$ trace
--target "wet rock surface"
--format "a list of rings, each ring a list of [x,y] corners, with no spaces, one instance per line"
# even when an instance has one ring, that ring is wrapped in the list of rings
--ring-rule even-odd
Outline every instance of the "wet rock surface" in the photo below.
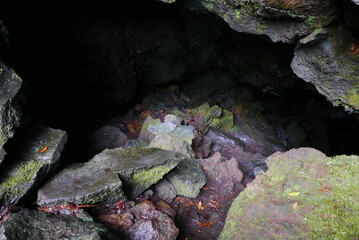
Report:
[[[148,148],[132,147],[134,148],[128,148],[108,149],[97,155],[87,163],[75,165],[60,172],[41,189],[38,194],[38,204],[45,205],[63,203],[67,201],[82,204],[93,204],[103,202],[112,202],[125,198],[124,190],[130,198],[136,197],[153,184],[158,182],[163,176],[175,167],[184,157],[178,153],[156,149]],[[126,189],[122,190],[124,184]]]
[[[21,115],[21,107],[23,103],[23,98],[22,81],[15,71],[7,66],[0,60],[0,127],[0,163],[2,162],[6,153],[2,146],[7,142],[7,140],[13,136],[15,128],[19,127]],[[2,26],[2,22],[0,25]]]
[[[29,137],[22,142],[17,149],[17,156],[14,156],[13,162],[9,163],[10,167],[5,171],[3,173],[0,182],[0,195],[1,203],[6,204],[11,203],[15,204],[26,194],[37,187],[52,173],[56,170],[60,163],[60,157],[67,141],[67,133],[63,131],[45,127],[41,125],[31,126],[27,133]]]
[[[42,239],[46,240],[55,239],[72,239],[76,240],[89,239],[89,240],[112,239],[108,230],[102,225],[89,221],[83,221],[75,216],[59,215],[24,209],[16,213],[10,213],[4,225],[4,233],[7,239]]]
[[[252,239],[299,239],[325,238],[329,236],[335,238],[348,239],[357,237],[357,225],[359,218],[351,213],[359,208],[354,192],[358,190],[355,176],[359,166],[359,159],[355,156],[337,156],[333,158],[326,157],[323,153],[311,148],[301,148],[282,153],[275,153],[267,158],[268,170],[265,174],[260,174],[253,182],[249,184],[244,192],[233,202],[228,214],[224,228],[219,239],[246,239],[248,235]]]

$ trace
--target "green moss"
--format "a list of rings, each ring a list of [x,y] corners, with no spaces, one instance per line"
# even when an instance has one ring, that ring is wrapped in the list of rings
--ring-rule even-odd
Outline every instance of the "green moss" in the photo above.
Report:
[[[158,166],[151,169],[144,169],[137,172],[132,175],[132,177],[127,179],[127,183],[129,184],[129,188],[131,189],[131,193],[132,197],[135,197],[142,193],[142,192],[153,184],[157,182],[167,173],[176,166],[174,165],[161,165],[163,166]]]
[[[37,174],[43,165],[43,162],[37,161],[30,161],[26,163],[24,163],[19,166],[12,172],[11,176],[7,177],[0,185],[0,187],[4,193],[4,197],[5,199],[16,198],[23,194],[24,188],[23,186],[32,182],[33,182]]]
[[[267,26],[263,20],[259,20],[258,18],[258,21],[256,23],[256,30],[258,34],[264,34],[267,28]]]

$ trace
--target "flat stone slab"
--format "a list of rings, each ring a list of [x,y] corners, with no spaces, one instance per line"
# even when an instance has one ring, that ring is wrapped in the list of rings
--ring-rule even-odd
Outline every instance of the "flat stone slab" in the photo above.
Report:
[[[122,188],[123,187],[130,198],[135,198],[153,184],[157,183],[163,176],[175,167],[184,158],[181,154],[171,151],[149,148],[134,147],[130,148],[107,149],[86,163],[76,165],[63,170],[45,185],[38,193],[38,205],[57,204],[67,202],[74,202],[78,204],[93,204],[101,202],[111,202],[126,198]]]
[[[89,221],[84,221],[75,216],[65,215],[58,215],[32,210],[24,209],[16,213],[10,213],[4,225],[4,230],[6,238],[10,240],[40,239],[43,240],[63,239],[80,240],[99,240],[109,236],[108,230],[102,225]]]
[[[225,225],[219,239],[310,239],[356,239],[358,235],[359,218],[357,213],[359,209],[358,195],[359,189],[359,156],[338,156],[331,158],[327,157],[322,153],[312,148],[299,148],[283,153],[277,152],[267,158],[268,171],[258,175],[256,179],[234,200],[228,213]]]
[[[31,189],[37,185],[52,171],[57,167],[60,156],[67,140],[67,134],[63,131],[45,127],[38,125],[33,127],[29,133],[30,137],[24,143],[20,144],[16,158],[17,162],[13,165],[10,168],[1,179],[0,184],[0,199],[3,204],[12,203],[16,203]]]

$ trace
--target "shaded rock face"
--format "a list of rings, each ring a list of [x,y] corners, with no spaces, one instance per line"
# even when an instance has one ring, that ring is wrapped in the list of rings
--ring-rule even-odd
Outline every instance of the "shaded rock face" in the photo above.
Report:
[[[23,100],[23,94],[21,89],[22,85],[22,81],[18,75],[14,71],[14,70],[8,67],[0,61],[0,163],[2,162],[6,153],[2,146],[7,142],[7,140],[13,136],[15,128],[19,126],[19,122],[21,117],[21,107]]]
[[[329,28],[319,29],[303,39],[299,42],[295,51],[295,56],[291,65],[294,72],[300,77],[306,81],[314,84],[319,93],[323,95],[331,102],[335,105],[342,105],[349,110],[359,110],[359,55],[356,53],[358,48],[357,41],[345,25],[338,24]]]
[[[42,205],[59,204],[66,202],[75,202],[78,204],[94,204],[104,202],[112,202],[126,198],[125,194],[122,187],[126,187],[125,191],[130,198],[135,198],[153,184],[157,183],[163,176],[175,167],[180,161],[184,159],[182,155],[175,152],[149,148],[134,147],[128,148],[108,149],[97,155],[93,159],[86,163],[82,164],[77,164],[65,169],[58,174],[43,187],[38,193],[38,204]]]
[[[267,158],[268,172],[259,175],[233,203],[229,211],[224,228],[219,239],[247,239],[248,235],[252,239],[315,239],[331,237],[339,239],[349,239],[358,237],[357,227],[359,222],[358,216],[352,213],[359,210],[356,193],[359,189],[356,176],[359,168],[359,160],[357,156],[337,156],[333,158],[329,158],[317,150],[309,148],[301,148],[282,153],[275,153]]]
[[[17,156],[12,156],[13,163],[7,163],[10,167],[2,172],[2,176],[0,182],[0,197],[2,205],[11,203],[15,204],[27,193],[31,190],[39,186],[49,174],[54,172],[60,163],[59,161],[63,150],[67,141],[67,133],[63,131],[44,127],[39,125],[37,126],[32,126],[32,129],[27,133],[30,137],[19,144]]]
[[[230,27],[239,32],[244,32],[259,35],[267,35],[273,42],[293,42],[299,36],[303,36],[309,33],[318,27],[325,26],[333,20],[333,15],[335,11],[334,1],[312,1],[308,0],[280,1],[275,0],[269,1],[235,1],[203,0],[199,1],[210,11],[220,16],[228,23]]]
[[[19,212],[10,214],[4,225],[4,233],[7,239],[42,239],[46,240],[55,239],[69,239],[80,240],[87,239],[92,240],[109,239],[110,234],[107,229],[99,224],[89,221],[83,221],[75,216],[59,215],[24,209]]]

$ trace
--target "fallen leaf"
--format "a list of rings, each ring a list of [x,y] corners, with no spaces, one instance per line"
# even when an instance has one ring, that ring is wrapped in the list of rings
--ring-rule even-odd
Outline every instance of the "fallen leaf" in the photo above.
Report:
[[[206,223],[198,222],[197,223],[198,225],[202,227],[211,228],[213,224],[213,223],[214,222],[210,221]]]
[[[323,188],[321,189],[320,190],[320,191],[325,192],[329,192],[331,190],[328,188]]]
[[[290,195],[288,196],[296,196],[300,194],[300,192],[293,192],[288,194]]]
[[[202,211],[204,210],[204,207],[201,201],[199,201],[198,205],[198,209]]]
[[[183,198],[179,198],[179,200],[182,204],[185,200]]]
[[[291,209],[294,210],[297,208],[298,204],[296,201],[292,206]]]
[[[209,190],[209,187],[203,187],[202,190],[207,191]]]
[[[48,150],[49,146],[46,146],[39,151],[41,153],[47,152],[46,151]]]

